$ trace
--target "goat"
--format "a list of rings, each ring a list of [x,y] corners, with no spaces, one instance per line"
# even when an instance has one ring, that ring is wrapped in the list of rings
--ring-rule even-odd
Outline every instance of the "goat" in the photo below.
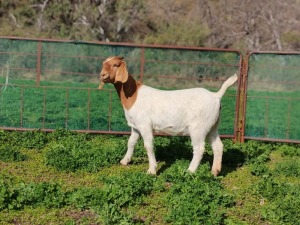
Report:
[[[131,161],[135,145],[141,134],[149,161],[149,166],[148,173],[152,174],[156,174],[157,162],[153,150],[153,132],[161,132],[172,135],[190,135],[193,148],[193,157],[188,169],[192,173],[196,171],[203,156],[205,148],[205,139],[207,137],[212,147],[214,155],[212,170],[213,175],[217,176],[221,169],[223,149],[223,145],[218,133],[218,128],[221,105],[220,103],[221,99],[228,87],[234,84],[238,78],[236,74],[226,80],[218,92],[214,93],[202,88],[197,88],[168,91],[159,90],[142,84],[138,82],[129,74],[123,57],[113,56],[103,61],[103,65],[100,74],[100,84],[98,89],[101,89],[105,83],[111,83],[114,85],[122,104],[128,124],[131,128],[131,134],[128,141],[126,154],[120,162],[122,165],[126,165]]]

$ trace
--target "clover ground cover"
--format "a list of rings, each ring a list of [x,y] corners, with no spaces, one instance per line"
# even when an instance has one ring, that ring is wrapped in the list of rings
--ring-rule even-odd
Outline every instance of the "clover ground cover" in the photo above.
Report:
[[[156,156],[159,161],[159,172],[156,177],[145,174],[148,166],[147,157],[140,140],[131,165],[126,168],[118,164],[126,149],[127,136],[94,135],[73,133],[67,130],[57,130],[52,133],[44,133],[39,131],[23,132],[0,131],[0,224],[26,223],[33,224],[39,223],[44,224],[197,224],[295,224],[299,219],[296,212],[299,211],[299,166],[300,148],[296,145],[279,144],[250,141],[244,144],[235,144],[230,140],[224,140],[225,149],[223,167],[220,177],[214,178],[210,173],[212,158],[210,148],[206,153],[199,169],[195,175],[186,172],[192,153],[189,137],[155,137]]]

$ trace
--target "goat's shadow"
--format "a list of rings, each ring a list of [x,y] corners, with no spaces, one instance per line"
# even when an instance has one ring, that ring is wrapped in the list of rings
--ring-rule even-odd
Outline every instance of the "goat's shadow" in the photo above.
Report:
[[[174,164],[176,160],[186,160],[191,161],[193,156],[192,145],[191,147],[190,141],[188,137],[171,137],[169,143],[165,144],[155,143],[155,153],[157,161],[161,161],[166,162],[157,171],[159,175]],[[226,150],[224,146],[224,150],[222,162],[222,172],[218,175],[225,176],[234,171],[243,165],[245,161],[246,156],[243,152],[235,148],[226,148]],[[201,163],[209,162],[210,166],[212,166],[213,158],[213,154],[210,146],[206,145],[205,149],[206,149]]]

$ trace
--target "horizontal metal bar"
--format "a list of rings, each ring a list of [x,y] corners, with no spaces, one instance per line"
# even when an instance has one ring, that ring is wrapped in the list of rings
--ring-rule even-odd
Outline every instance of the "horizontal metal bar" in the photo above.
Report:
[[[254,96],[248,95],[247,98],[260,99],[273,99],[288,100],[300,100],[300,98],[296,97],[298,98],[288,97],[284,97],[278,96],[280,97],[276,96]]]
[[[217,63],[213,63],[209,62],[211,63],[199,62],[201,61],[197,62],[190,62],[174,61],[170,61],[154,60],[149,60],[145,59],[145,63],[157,63],[172,64],[176,64],[180,65],[184,64],[191,65],[199,65],[216,66],[233,67],[238,67],[241,65],[237,64],[229,64]]]
[[[38,54],[36,53],[27,53],[21,52],[23,53],[17,52],[1,52],[0,50],[0,54],[7,54],[11,55],[24,56],[35,56]]]
[[[71,131],[81,133],[99,134],[103,134],[120,135],[129,135],[132,133],[129,131],[115,131],[97,130],[69,130]],[[57,130],[55,129],[47,129],[29,128],[20,128],[4,127],[0,127],[0,129],[11,131],[38,131],[49,132],[53,132]],[[221,138],[233,139],[234,137],[234,135],[220,135]],[[154,133],[155,136],[170,136],[170,135],[162,133]],[[174,135],[175,136],[181,136],[183,135]],[[183,136],[187,136],[188,138],[188,135],[184,135]]]
[[[38,41],[53,42],[73,43],[74,44],[87,44],[108,45],[117,46],[130,47],[134,47],[151,48],[172,49],[178,49],[193,50],[212,51],[233,52],[240,54],[242,53],[239,50],[229,49],[214,48],[204,47],[183,46],[167,45],[147,44],[136,44],[132,43],[116,42],[110,42],[90,41],[78,41],[68,40],[58,39],[38,38],[27,38],[11,36],[0,36],[0,38],[4,39],[17,40]]]
[[[285,55],[296,55],[300,54],[300,52],[294,51],[285,51],[287,52],[281,51],[253,51],[249,53],[249,56],[255,54],[270,54]]]
[[[300,144],[300,140],[286,139],[282,139],[268,138],[258,137],[244,136],[245,139],[250,140],[263,141],[268,142],[272,142],[287,143],[291,143]]]

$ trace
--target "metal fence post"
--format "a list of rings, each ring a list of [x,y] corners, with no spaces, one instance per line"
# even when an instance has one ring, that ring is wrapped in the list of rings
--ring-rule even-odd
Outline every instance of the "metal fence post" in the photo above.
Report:
[[[248,65],[249,56],[247,55],[246,59],[242,59],[239,82],[238,87],[238,97],[237,101],[238,109],[237,121],[236,128],[236,132],[235,141],[243,143],[244,141],[244,137],[245,115],[246,109],[245,111],[246,105],[246,85],[247,81]]]
[[[37,48],[37,57],[36,72],[36,86],[39,86],[40,84],[41,68],[41,59],[42,45],[42,41],[38,41]]]
[[[143,83],[144,69],[145,58],[144,57],[144,52],[145,48],[143,46],[141,49],[141,59],[140,74],[140,79],[141,83]]]

